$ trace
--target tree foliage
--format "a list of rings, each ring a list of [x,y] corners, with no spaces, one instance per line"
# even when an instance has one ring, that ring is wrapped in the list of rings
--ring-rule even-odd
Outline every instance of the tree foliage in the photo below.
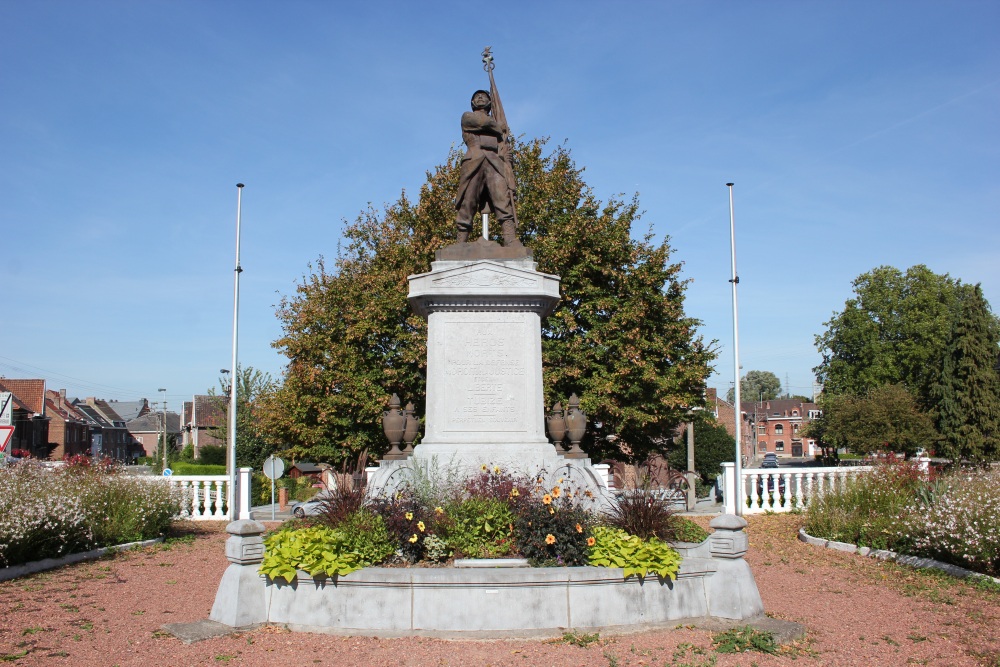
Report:
[[[855,453],[866,455],[878,452],[901,452],[908,458],[914,455],[919,449],[928,448],[933,444],[935,435],[932,419],[919,405],[913,394],[900,384],[888,384],[876,388],[863,395],[853,394],[825,394],[821,402],[822,416],[808,425],[802,436],[819,439],[826,446],[846,449]]]
[[[932,416],[931,433],[925,444],[946,457],[991,460],[1000,457],[996,434],[1000,421],[1000,389],[996,368],[1000,325],[979,288],[931,271],[919,264],[902,273],[898,269],[882,266],[854,280],[855,298],[847,300],[844,310],[826,323],[827,331],[815,338],[824,361],[815,369],[827,396],[866,397],[874,390],[889,384],[901,384],[910,392],[920,410]],[[833,432],[825,437],[840,437]]]
[[[648,232],[640,241],[632,237],[632,224],[639,219],[638,200],[615,198],[601,204],[584,182],[567,149],[559,145],[546,154],[546,140],[533,140],[514,147],[520,241],[532,248],[539,271],[561,276],[561,300],[557,309],[544,323],[542,344],[546,405],[577,392],[593,426],[590,448],[596,456],[607,443],[605,436],[614,433],[637,457],[655,449],[663,434],[682,420],[685,408],[702,403],[702,390],[716,352],[696,332],[698,321],[683,314],[686,281],[680,278],[680,264],[671,262],[668,241],[656,243]],[[267,429],[284,436],[291,452],[333,462],[366,448],[377,453],[387,448],[379,420],[389,395],[396,393],[423,413],[426,365],[426,322],[412,313],[406,301],[408,275],[429,271],[435,250],[453,241],[454,198],[458,183],[460,152],[452,151],[445,164],[430,171],[415,203],[405,194],[380,212],[370,207],[345,229],[345,245],[330,268],[321,257],[289,297],[282,300],[278,310],[284,335],[274,343],[289,359],[284,385],[271,397]]]
[[[741,401],[771,400],[779,397],[781,389],[781,383],[778,377],[770,371],[751,370],[742,376],[740,383],[741,395]],[[735,400],[735,391],[731,386],[727,394],[727,401],[732,404]]]
[[[853,283],[855,297],[848,300],[842,312],[836,313],[825,325],[828,329],[814,340],[824,360],[814,369],[828,394],[863,394],[869,390],[887,384],[900,383],[911,390],[925,408],[931,405],[930,388],[938,382],[941,369],[941,353],[948,344],[958,301],[961,283],[947,275],[937,275],[923,265],[915,265],[903,273],[894,267],[882,266],[859,276]]]
[[[695,469],[705,484],[711,484],[721,472],[721,463],[735,459],[735,439],[728,432],[724,426],[711,417],[697,419],[694,423],[694,439]],[[679,470],[687,470],[686,430],[680,436],[667,458],[671,468]]]
[[[237,392],[236,459],[237,467],[250,467],[260,471],[266,458],[275,452],[277,441],[264,431],[262,424],[262,417],[267,411],[264,404],[276,388],[276,383],[269,374],[249,366],[240,366],[234,375]],[[228,415],[228,407],[230,384],[225,378],[220,378],[218,395],[213,387],[209,389],[209,394],[216,397],[219,402],[222,413]],[[229,423],[228,419],[218,428],[213,430],[213,435],[223,442],[228,442]]]
[[[979,286],[966,286],[966,295],[961,301],[961,311],[956,321],[952,337],[944,355],[940,380],[932,389],[931,396],[934,402],[936,423],[942,438],[936,448],[936,454],[953,459],[984,461],[1000,458],[1000,378],[996,369],[1000,331]]]

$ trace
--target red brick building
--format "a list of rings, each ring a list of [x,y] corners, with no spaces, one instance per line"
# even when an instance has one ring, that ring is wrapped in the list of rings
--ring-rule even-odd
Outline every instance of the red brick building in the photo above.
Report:
[[[56,459],[61,459],[67,456],[90,454],[90,423],[86,416],[67,400],[65,388],[58,391],[46,390],[45,395],[47,413],[50,417],[48,435],[48,441],[50,449],[49,458]]]
[[[821,453],[818,444],[815,440],[801,437],[800,432],[811,420],[817,418],[822,414],[817,404],[796,399],[775,399],[770,401],[756,402],[743,402],[743,409],[753,424],[752,430],[755,440],[756,457],[760,457],[767,453],[774,453],[779,457],[811,457]]]
[[[15,428],[12,440],[8,447],[8,453],[15,449],[26,450],[35,458],[47,458],[49,454],[49,419],[46,415],[45,404],[45,379],[18,379],[0,378],[0,392],[8,392],[12,394],[13,405],[12,424]]]

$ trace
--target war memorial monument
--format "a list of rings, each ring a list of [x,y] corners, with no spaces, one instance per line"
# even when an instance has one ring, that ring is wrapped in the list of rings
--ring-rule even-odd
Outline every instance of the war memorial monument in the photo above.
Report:
[[[538,479],[571,483],[599,512],[613,497],[606,480],[581,451],[567,451],[547,438],[542,378],[541,324],[560,302],[559,277],[538,272],[531,251],[518,240],[514,176],[510,160],[511,137],[493,75],[493,58],[489,48],[482,54],[491,89],[476,91],[460,123],[465,146],[455,207],[456,242],[438,250],[428,272],[409,277],[409,306],[428,321],[425,433],[419,443],[406,453],[394,449],[369,476],[368,493],[390,495],[418,471],[457,474],[495,465]],[[302,571],[290,585],[257,573],[263,555],[262,524],[247,520],[230,523],[226,552],[231,564],[223,576],[210,619],[233,628],[273,623],[299,630],[387,636],[418,635],[472,637],[551,635],[570,629],[621,630],[660,626],[695,619],[749,620],[763,615],[763,606],[752,574],[743,557],[748,547],[743,518],[725,514],[712,521],[714,532],[704,543],[675,545],[683,558],[676,580],[648,577],[626,579],[621,568],[577,567],[527,567],[527,562],[466,562],[464,567],[399,568],[367,567],[338,578],[315,578]],[[502,230],[503,245],[486,237],[487,216],[494,215]],[[483,233],[471,242],[480,223]]]

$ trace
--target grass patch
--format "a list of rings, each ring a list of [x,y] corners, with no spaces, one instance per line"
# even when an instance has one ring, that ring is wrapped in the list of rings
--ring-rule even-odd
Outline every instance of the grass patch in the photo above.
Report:
[[[561,640],[564,643],[582,648],[585,648],[600,641],[600,637],[599,633],[587,634],[570,631],[563,634]]]
[[[755,629],[749,626],[743,626],[713,635],[713,646],[717,652],[726,654],[731,653],[737,653],[756,652],[768,654],[774,654],[778,652],[778,646],[772,633]]]

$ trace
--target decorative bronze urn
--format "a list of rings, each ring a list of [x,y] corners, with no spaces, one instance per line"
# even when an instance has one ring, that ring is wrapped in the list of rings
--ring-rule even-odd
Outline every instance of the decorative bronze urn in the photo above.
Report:
[[[382,421],[384,432],[391,445],[390,449],[384,457],[387,460],[397,460],[405,458],[405,454],[399,449],[399,444],[402,442],[404,434],[406,417],[400,407],[400,400],[397,394],[394,393],[389,401],[388,410],[383,412]]]
[[[550,414],[546,416],[546,426],[549,438],[555,446],[558,453],[562,454],[563,450],[562,443],[565,437],[567,427],[562,408],[561,403],[557,401],[554,405]]]
[[[580,444],[585,434],[588,421],[586,415],[579,407],[580,403],[579,399],[574,392],[570,397],[565,417],[566,433],[571,445],[569,450],[565,454],[565,458],[586,458],[587,454],[580,448]]]
[[[414,407],[412,402],[408,402],[404,410],[405,421],[402,439],[405,444],[405,447],[402,452],[405,457],[410,457],[413,453],[413,443],[419,433],[420,424],[419,419],[414,413]]]

